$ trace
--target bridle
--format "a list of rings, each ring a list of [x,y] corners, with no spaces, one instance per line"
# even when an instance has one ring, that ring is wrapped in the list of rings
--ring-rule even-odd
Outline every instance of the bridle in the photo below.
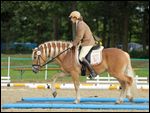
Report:
[[[38,59],[37,60],[37,64],[32,64],[32,67],[37,70],[39,69],[34,66],[40,67],[44,67],[41,65],[40,58],[45,62],[46,62],[42,56],[41,57],[41,52],[39,48],[38,47],[37,53]]]
[[[66,51],[72,48],[68,48],[54,57],[51,59],[46,62],[43,57],[41,56],[41,52],[39,48],[38,49],[37,53],[38,57],[38,61],[37,64],[32,64],[32,67],[36,70],[40,70],[34,66],[41,67],[42,67],[51,62],[56,58],[62,54]],[[40,58],[45,62],[47,63],[45,63],[42,65],[41,66],[40,59]]]

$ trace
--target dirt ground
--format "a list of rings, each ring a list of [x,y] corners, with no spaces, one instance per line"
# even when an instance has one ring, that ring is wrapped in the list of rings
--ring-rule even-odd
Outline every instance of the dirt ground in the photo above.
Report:
[[[35,89],[12,87],[7,88],[5,87],[1,87],[1,106],[2,104],[11,103],[16,103],[16,101],[20,101],[22,97],[52,97],[51,90],[49,89]],[[142,112],[149,112],[149,110],[106,110],[98,109],[94,110],[90,109],[1,109],[1,112],[137,112],[135,111]],[[119,96],[120,92],[119,90],[93,90],[95,89],[87,90],[84,89],[80,91],[81,97],[101,97],[110,97],[114,98]],[[64,90],[65,89],[57,89],[57,97],[75,97],[75,92],[72,88],[72,90],[68,89]],[[135,97],[138,98],[149,98],[149,91],[147,90],[138,90]]]

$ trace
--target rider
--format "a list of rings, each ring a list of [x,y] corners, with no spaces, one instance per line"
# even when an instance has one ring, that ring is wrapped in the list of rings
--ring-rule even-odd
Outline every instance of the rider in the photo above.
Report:
[[[76,25],[76,35],[75,39],[70,47],[71,48],[73,46],[77,46],[80,42],[81,44],[81,51],[79,56],[79,60],[88,67],[89,71],[90,71],[90,75],[93,77],[96,77],[97,75],[94,70],[93,68],[85,58],[88,53],[93,46],[95,45],[95,41],[91,31],[89,27],[83,20],[81,15],[78,11],[75,11],[71,12],[70,16],[69,16],[73,24],[74,22]]]

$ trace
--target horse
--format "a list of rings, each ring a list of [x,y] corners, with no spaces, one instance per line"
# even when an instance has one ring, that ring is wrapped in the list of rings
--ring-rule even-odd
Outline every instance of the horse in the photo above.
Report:
[[[78,47],[73,47],[68,49],[69,45],[73,43],[70,42],[62,41],[49,41],[39,45],[39,46],[34,49],[33,48],[32,57],[32,68],[33,72],[37,73],[41,69],[43,65],[47,64],[47,62],[50,58],[54,58],[60,66],[62,72],[58,73],[57,73],[53,76],[53,80],[51,86],[52,93],[55,98],[57,94],[55,87],[55,83],[58,77],[60,77],[71,76],[74,84],[76,94],[76,98],[74,102],[75,104],[80,103],[80,88],[79,90],[80,83],[79,79],[81,72],[81,65],[77,60],[76,56],[77,56]],[[94,70],[98,73],[102,73],[102,72],[106,71],[112,76],[116,78],[119,82],[121,86],[121,90],[119,98],[116,100],[116,104],[124,103],[123,102],[123,98],[125,98],[125,95],[131,102],[133,99],[133,95],[131,92],[135,85],[134,74],[131,64],[131,62],[130,57],[128,53],[120,49],[116,48],[104,48],[102,51],[102,60],[100,64],[94,65],[93,66]],[[86,69],[87,73],[89,73],[88,69],[87,71]]]

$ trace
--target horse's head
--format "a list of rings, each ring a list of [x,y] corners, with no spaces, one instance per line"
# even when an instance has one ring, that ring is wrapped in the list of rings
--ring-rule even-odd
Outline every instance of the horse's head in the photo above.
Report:
[[[47,59],[55,57],[62,52],[65,54],[66,52],[65,53],[63,51],[67,49],[70,43],[71,44],[70,42],[53,41],[48,41],[50,42],[46,42],[38,46],[37,48],[33,49],[32,56],[32,68],[33,72],[37,73],[40,69],[41,67],[47,63]]]
[[[41,69],[42,65],[46,63],[46,56],[42,53],[44,53],[41,47],[39,47],[34,49],[33,48],[32,57],[32,70],[35,74],[36,73]]]

